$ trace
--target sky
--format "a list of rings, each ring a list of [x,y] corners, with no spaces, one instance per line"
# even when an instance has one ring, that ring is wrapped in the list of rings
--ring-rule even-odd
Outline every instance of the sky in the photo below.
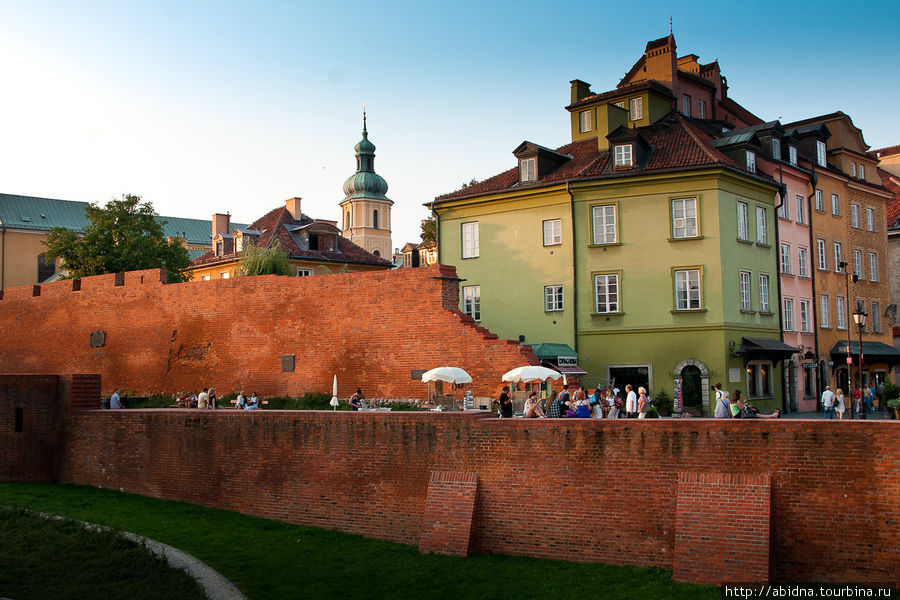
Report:
[[[873,149],[900,143],[900,81],[896,45],[900,28],[900,3],[895,1],[845,2],[726,2],[662,3],[456,1],[449,3],[379,1],[357,2],[200,2],[159,0],[152,2],[0,1],[0,192],[101,203],[126,193],[142,195],[162,215],[209,219],[213,212],[229,212],[235,222],[250,223],[292,196],[303,197],[302,211],[314,218],[338,220],[343,183],[355,170],[354,145],[360,140],[363,104],[367,106],[369,139],[377,146],[375,170],[389,182],[394,247],[419,239],[419,222],[429,214],[423,204],[474,179],[482,179],[516,166],[512,152],[524,139],[552,148],[570,142],[569,80],[589,81],[595,93],[612,89],[643,52],[647,41],[668,35],[671,18],[679,54],[698,54],[702,63],[718,59],[732,98],[765,120],[791,121],[840,110],[850,115]]]

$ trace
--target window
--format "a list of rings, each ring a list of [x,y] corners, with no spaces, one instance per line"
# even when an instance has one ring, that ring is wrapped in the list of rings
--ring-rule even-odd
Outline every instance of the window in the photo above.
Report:
[[[751,298],[751,285],[750,281],[751,275],[749,271],[740,271],[740,278],[741,300],[741,311],[752,311]]]
[[[801,277],[809,277],[808,249],[804,247],[798,247],[798,275]]]
[[[790,219],[789,203],[786,199],[779,204],[777,211],[778,217],[784,219]]]
[[[843,260],[842,253],[842,246],[840,242],[834,242],[833,245],[834,262],[834,266],[835,272],[840,272],[841,268],[840,264]]]
[[[768,244],[767,231],[767,210],[763,207],[757,207],[757,243],[762,244]]]
[[[817,161],[818,165],[823,167],[827,166],[826,153],[826,146],[825,142],[821,141],[816,141],[816,153]]]
[[[873,252],[869,252],[869,279],[874,282],[879,281],[877,261],[877,254]]]
[[[842,296],[836,296],[836,323],[837,329],[847,329],[846,319],[845,298]]]
[[[855,228],[859,228],[859,205],[855,204],[851,204],[851,225]]]
[[[796,146],[789,146],[789,161],[790,165],[794,166],[798,166],[798,151]]]
[[[826,244],[824,239],[818,238],[817,241],[817,247],[818,263],[817,265],[819,270],[827,270]]]
[[[309,269],[300,268],[298,267],[296,271],[296,275],[299,277],[303,277],[312,276],[312,271]]]
[[[461,224],[462,232],[462,258],[474,258],[479,256],[479,226],[478,222],[469,222]]]
[[[858,168],[858,171],[859,179],[865,179],[865,169],[864,165],[860,164]]]
[[[350,218],[351,214],[350,211],[347,211],[344,216],[344,229],[346,230],[350,228]]]
[[[858,250],[854,250],[854,275],[859,279],[863,279],[864,275],[862,261],[862,251]]]
[[[866,210],[866,220],[867,230],[871,232],[875,232],[875,212],[873,208],[869,207]]]
[[[855,162],[851,162],[851,176],[855,178],[856,176],[856,164]]]
[[[463,312],[471,317],[476,321],[481,321],[480,304],[480,286],[463,286]]]
[[[810,300],[800,300],[800,330],[804,333],[812,333],[811,322]]]
[[[747,150],[746,153],[746,162],[747,170],[751,173],[756,173],[756,157],[755,152]]]
[[[691,97],[687,94],[683,95],[682,110],[683,114],[687,116],[691,116]]]
[[[781,144],[780,139],[776,138],[772,138],[772,155],[775,160],[781,160]]]
[[[876,333],[881,332],[881,322],[880,303],[876,302],[872,302],[871,307],[871,315],[872,331]]]
[[[550,286],[545,286],[545,311],[549,312],[556,311],[563,311],[563,285],[552,285]]]
[[[634,121],[642,119],[642,98],[632,98],[629,102],[629,106],[630,120]]]
[[[547,220],[543,221],[543,245],[546,246],[559,245],[562,243],[561,236],[561,219],[554,219],[552,220]]]
[[[221,241],[217,241],[216,244],[216,250],[215,255],[218,256],[222,256],[223,254],[223,242]]]
[[[676,310],[693,310],[701,308],[700,277],[700,273],[699,269],[692,269],[688,270],[676,270],[675,274]]]
[[[760,309],[760,313],[768,313],[770,310],[769,295],[769,276],[765,274],[761,274],[759,277]]]
[[[593,244],[612,244],[617,242],[616,213],[616,205],[592,206],[593,236]]]
[[[771,361],[750,361],[747,366],[747,394],[749,398],[761,398],[774,396],[772,372],[773,369]]]
[[[243,250],[243,236],[236,236],[234,239],[235,247],[235,251],[238,252],[242,252]]]
[[[591,110],[584,110],[579,113],[580,132],[582,133],[591,131],[592,127],[591,118]]]
[[[698,100],[698,118],[703,119],[707,118],[706,117],[706,102],[703,100]]]
[[[796,211],[796,222],[799,224],[807,224],[805,206],[805,197],[801,194],[797,194],[795,198],[797,210]]]
[[[840,208],[840,204],[839,195],[833,192],[832,197],[832,214],[838,216],[841,214]]]
[[[201,277],[201,281],[206,281],[210,280],[211,276],[209,275],[202,275]]]
[[[830,328],[830,316],[829,312],[830,306],[829,296],[826,294],[820,294],[820,326],[823,328]]]
[[[698,237],[697,207],[695,198],[686,198],[672,200],[673,232],[673,238],[685,238]]]
[[[815,192],[816,206],[816,210],[821,212],[825,211],[824,199],[824,195],[821,189],[816,189]]]
[[[614,166],[618,167],[623,166],[632,166],[633,162],[632,157],[632,144],[621,144],[614,147]]]
[[[536,157],[521,159],[519,167],[520,173],[520,182],[529,182],[536,181]]]
[[[596,313],[614,313],[619,312],[619,295],[618,274],[597,274],[595,278]]]
[[[738,239],[744,241],[749,241],[749,214],[748,205],[743,202],[737,202],[737,217]]]
[[[791,249],[789,244],[782,243],[780,249],[781,269],[781,273],[788,275],[792,273],[791,266]]]
[[[226,279],[230,278],[230,273],[228,272],[224,272],[219,274],[221,279]]]
[[[785,331],[795,331],[794,326],[794,307],[792,298],[783,298],[783,322]]]
[[[372,223],[373,223],[372,227],[377,230],[379,225],[378,216],[378,210],[376,209],[374,210],[373,211],[373,218]]]
[[[45,253],[40,253],[37,258],[37,282],[42,283],[52,276],[56,272],[55,265],[55,260],[48,260]]]

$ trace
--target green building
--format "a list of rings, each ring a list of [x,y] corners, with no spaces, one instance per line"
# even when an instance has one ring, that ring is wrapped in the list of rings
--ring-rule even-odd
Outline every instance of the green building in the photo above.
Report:
[[[763,409],[782,406],[782,361],[797,350],[780,342],[776,224],[774,209],[779,187],[771,178],[756,171],[752,147],[739,144],[716,147],[723,130],[735,127],[734,121],[691,118],[675,110],[675,98],[654,82],[594,96],[577,80],[572,91],[573,142],[554,150],[525,141],[512,152],[519,164],[505,172],[455,192],[438,197],[430,205],[437,219],[439,262],[456,265],[460,279],[461,310],[497,334],[526,344],[568,345],[585,375],[580,380],[589,387],[611,377],[621,389],[626,383],[672,394],[679,379],[686,409],[695,414],[712,414],[710,386],[720,381],[727,390],[739,389]],[[640,98],[641,119],[631,119],[627,108],[630,98]],[[581,115],[590,106],[589,118]]]

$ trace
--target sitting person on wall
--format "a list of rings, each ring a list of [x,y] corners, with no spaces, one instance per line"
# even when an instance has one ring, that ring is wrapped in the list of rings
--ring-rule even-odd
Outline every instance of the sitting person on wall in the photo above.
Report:
[[[259,399],[256,393],[257,392],[253,392],[251,396],[248,400],[246,406],[246,410],[256,410],[259,406]]]
[[[207,408],[212,409],[218,409],[218,405],[216,392],[215,388],[209,388],[209,403]]]
[[[741,401],[741,390],[735,390],[732,405],[736,405],[738,408],[740,418],[754,418],[767,419],[780,418],[780,408],[771,413],[762,413],[755,407],[746,402]],[[734,417],[734,408],[732,408],[732,413]]]
[[[245,410],[247,407],[247,399],[243,391],[240,391],[236,399],[235,408],[239,410]]]
[[[575,401],[573,402],[574,412],[574,417],[579,418],[591,418],[591,414],[589,402],[586,397],[584,390],[578,390],[575,394]]]
[[[362,393],[359,387],[351,396],[349,400],[351,411],[358,411],[360,408],[360,397]]]
[[[208,388],[204,387],[202,391],[198,396],[197,403],[197,409],[207,409],[209,406],[209,397]]]
[[[558,394],[558,392],[554,390],[548,399],[548,403],[547,418],[560,418],[565,416],[565,403]]]
[[[532,391],[527,398],[525,402],[524,416],[527,418],[546,418],[542,404],[540,400],[537,396],[537,391]]]

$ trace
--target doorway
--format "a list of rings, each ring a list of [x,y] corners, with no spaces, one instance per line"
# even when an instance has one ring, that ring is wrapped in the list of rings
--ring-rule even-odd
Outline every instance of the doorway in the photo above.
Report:
[[[626,384],[630,384],[636,394],[639,387],[642,386],[648,390],[648,395],[652,397],[652,391],[650,385],[650,365],[623,365],[621,366],[609,366],[608,369],[609,378],[613,378],[615,387],[619,388],[623,396]]]

